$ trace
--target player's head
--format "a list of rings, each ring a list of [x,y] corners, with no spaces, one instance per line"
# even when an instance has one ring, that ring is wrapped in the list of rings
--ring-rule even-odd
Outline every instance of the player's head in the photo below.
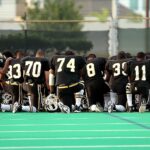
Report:
[[[13,57],[13,54],[9,51],[5,51],[2,53],[5,58]]]
[[[75,55],[75,53],[73,51],[69,50],[65,52],[65,55]]]
[[[138,52],[136,56],[136,60],[139,61],[141,61],[145,59],[145,53],[143,52]]]
[[[96,58],[96,55],[93,53],[90,54],[86,57],[87,61],[92,60]]]
[[[126,53],[124,51],[120,51],[117,56],[117,59],[121,60],[119,59],[125,59],[126,57]]]
[[[35,57],[40,57],[41,58],[45,56],[45,54],[43,50],[40,49],[36,51],[36,53]]]
[[[24,57],[24,53],[21,51],[19,50],[15,52],[15,57],[19,59],[20,58]]]

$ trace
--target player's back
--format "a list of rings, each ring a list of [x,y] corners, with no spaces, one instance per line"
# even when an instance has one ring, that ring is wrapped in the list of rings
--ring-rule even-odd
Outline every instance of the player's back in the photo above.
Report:
[[[30,56],[23,58],[22,63],[23,63],[23,67],[25,72],[25,82],[34,83],[41,84],[45,82],[45,77],[44,73],[45,71],[49,71],[49,62],[46,58],[34,57],[28,57]]]
[[[126,80],[127,80],[127,75],[125,71],[125,67],[126,63],[130,60],[128,59],[120,59],[116,60],[108,60],[107,64],[106,65],[106,70],[108,71],[112,78],[112,80],[116,81],[117,80],[121,80],[119,81],[123,80],[121,81]]]
[[[80,78],[80,71],[83,67],[85,65],[85,61],[84,61],[83,57],[79,56],[69,55],[65,56],[67,55],[56,55],[58,56],[54,56],[51,61],[51,70],[52,68],[55,72],[56,78],[56,85],[62,85],[60,84],[69,85],[73,83],[79,82]]]
[[[134,61],[130,61],[128,64],[128,70],[127,70],[131,80],[131,82],[144,81],[148,81],[150,84],[150,60],[136,61],[135,59]]]
[[[23,81],[23,70],[21,64],[21,59],[13,59],[11,60],[10,61],[10,62],[7,73],[6,73],[8,77],[8,80],[12,82],[22,83]]]
[[[92,59],[88,61],[87,62],[83,69],[82,70],[82,77],[85,82],[91,81],[92,80],[96,80],[100,78],[102,79],[104,74],[105,65],[106,61],[105,58],[94,58],[96,59]]]

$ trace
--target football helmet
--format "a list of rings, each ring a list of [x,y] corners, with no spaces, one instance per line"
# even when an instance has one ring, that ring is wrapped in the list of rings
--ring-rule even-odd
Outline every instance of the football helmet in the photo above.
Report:
[[[46,111],[53,112],[57,111],[58,107],[58,99],[56,95],[54,94],[49,94],[45,100],[45,109]]]
[[[125,112],[126,110],[126,108],[122,105],[115,105],[115,107],[116,111],[121,112]]]
[[[9,93],[4,93],[2,96],[2,103],[5,104],[11,104],[13,99],[12,95]]]

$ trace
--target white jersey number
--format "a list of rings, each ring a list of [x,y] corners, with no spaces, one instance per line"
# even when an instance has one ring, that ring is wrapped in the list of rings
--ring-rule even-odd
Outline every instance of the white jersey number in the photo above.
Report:
[[[96,75],[95,67],[93,63],[90,63],[86,65],[87,73],[88,77],[92,77]]]
[[[142,75],[141,80],[143,81],[147,80],[146,79],[146,66],[144,64],[141,68],[141,69],[140,71],[140,69],[139,66],[136,66],[135,69],[135,81],[136,81],[140,80],[140,72],[141,71],[143,71],[141,73]]]
[[[19,79],[21,76],[21,65],[19,64],[14,64],[16,65],[11,66],[13,65],[9,65],[8,72],[7,73],[8,79],[14,78],[15,79]],[[13,69],[17,70],[16,71],[14,74]]]
[[[67,64],[66,63],[66,68],[70,68],[70,72],[75,72],[75,58],[71,58]],[[57,62],[61,62],[60,63],[58,67],[57,72],[61,72],[65,61],[65,58],[59,58],[58,57]]]
[[[27,66],[27,68],[25,74],[25,75],[29,76],[33,75],[32,76],[36,78],[40,76],[41,72],[41,62],[40,62],[27,61],[25,62],[25,66]]]
[[[119,63],[112,64],[114,65],[112,66],[115,71],[114,72],[114,76],[118,76],[122,74],[122,75],[127,76],[127,75],[124,71],[125,66],[126,62],[125,62],[121,64]],[[121,72],[121,70],[122,70],[122,71]]]

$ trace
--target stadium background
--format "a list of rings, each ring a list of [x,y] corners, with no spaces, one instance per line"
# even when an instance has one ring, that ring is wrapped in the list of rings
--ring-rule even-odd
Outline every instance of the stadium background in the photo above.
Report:
[[[0,50],[2,51],[7,50],[5,49],[14,51],[18,49],[21,49],[25,51],[31,51],[36,50],[40,48],[47,52],[47,56],[51,56],[55,52],[62,51],[67,49],[71,49],[75,50],[80,54],[86,54],[92,52],[96,53],[100,56],[108,57],[109,55],[108,48],[109,50],[109,31],[111,22],[112,10],[112,2],[117,0],[73,0],[73,7],[70,4],[71,8],[77,9],[78,17],[75,17],[75,15],[70,15],[63,17],[65,13],[69,12],[69,5],[67,6],[68,1],[60,0],[63,7],[66,5],[66,11],[60,7],[60,10],[52,10],[49,16],[39,15],[41,13],[42,15],[42,9],[49,9],[53,6],[46,8],[44,4],[48,1],[40,0],[0,0]],[[150,40],[149,21],[149,13],[148,8],[149,4],[149,0],[123,0],[125,1],[118,0],[117,6],[117,22],[118,20],[117,33],[118,45],[117,50],[123,50],[130,53],[134,55],[139,51],[150,52],[150,45],[149,38]],[[32,16],[30,10],[34,8],[33,2],[39,3],[39,10]],[[60,3],[60,1],[55,0],[56,8]],[[81,26],[79,27],[73,27],[75,26]]]
[[[146,150],[150,149],[150,123],[149,112],[141,113],[136,112],[132,113],[105,113],[70,113],[72,114],[39,112],[39,113],[23,113],[0,112],[0,149],[4,150],[17,149],[56,149],[70,149],[68,150],[81,149],[92,149],[131,150]],[[46,51],[47,56],[51,57],[53,53],[66,50],[71,48],[75,50],[80,54],[85,55],[90,52],[95,53],[99,56],[109,57],[109,53],[110,35],[109,31],[111,22],[112,8],[112,0],[73,0],[75,7],[81,6],[78,18],[74,18],[73,16],[64,18],[62,16],[62,12],[57,16],[52,19],[48,19],[43,17],[30,18],[29,8],[33,9],[32,0],[0,0],[0,52],[7,50],[15,51],[19,49],[30,53],[40,48]],[[123,50],[134,55],[139,51],[150,52],[150,44],[149,40],[150,36],[148,11],[146,11],[146,3],[150,0],[118,0],[117,20],[118,22],[117,33],[118,51]],[[42,11],[44,2],[49,0],[33,0],[34,2],[38,1],[40,8],[36,13],[39,15]],[[61,1],[63,5],[68,0],[50,0],[56,3],[56,7]],[[52,11],[60,12],[58,9]],[[67,11],[67,7],[63,12]]]

